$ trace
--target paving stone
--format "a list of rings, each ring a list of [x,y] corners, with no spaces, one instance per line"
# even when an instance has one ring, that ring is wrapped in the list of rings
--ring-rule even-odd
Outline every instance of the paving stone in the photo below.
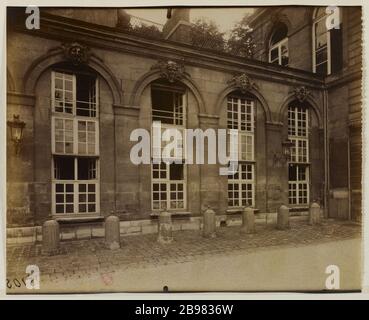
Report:
[[[254,252],[258,250],[264,250],[271,246],[293,247],[359,237],[361,233],[361,226],[353,223],[323,220],[321,225],[311,226],[305,221],[298,221],[292,220],[290,230],[276,230],[275,224],[255,224],[256,232],[251,235],[240,236],[240,226],[217,228],[217,238],[211,239],[204,239],[198,230],[183,230],[174,232],[174,241],[169,245],[162,246],[156,242],[156,233],[141,234],[140,227],[129,226],[131,232],[137,231],[136,235],[127,233],[122,241],[122,248],[114,251],[106,250],[103,238],[94,238],[87,240],[61,241],[61,254],[53,256],[41,256],[41,244],[26,243],[22,244],[14,244],[7,247],[7,277],[21,277],[25,275],[25,269],[27,265],[34,264],[39,266],[44,281],[60,281],[73,277],[84,278],[102,271],[111,272],[133,268],[143,268],[154,265],[181,263],[215,255],[230,256],[238,252]],[[148,225],[143,227],[155,229],[155,225]],[[189,221],[188,226],[197,225]],[[87,231],[84,236],[91,235]]]

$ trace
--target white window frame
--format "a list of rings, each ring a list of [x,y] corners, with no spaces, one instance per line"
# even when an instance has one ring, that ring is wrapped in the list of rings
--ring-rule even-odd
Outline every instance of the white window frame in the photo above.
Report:
[[[183,162],[183,180],[170,180],[170,164],[162,162],[163,163],[153,163],[151,166],[151,207],[153,211],[169,210],[170,211],[183,211],[187,209],[187,167]],[[183,196],[182,203],[183,201],[183,208],[173,207],[171,205],[171,193],[175,191],[171,191],[171,185],[175,185],[182,184],[184,189],[182,190]],[[160,204],[158,208],[154,208],[154,203],[159,201],[159,205],[162,200],[154,200],[154,193],[163,193],[160,191],[154,191],[154,184],[160,184],[158,185],[164,184],[166,187],[166,200],[163,200],[167,203],[163,209]],[[154,171],[153,167],[156,166],[166,165],[164,170],[165,174],[165,178],[154,178]],[[178,197],[178,189],[177,191],[177,199]]]
[[[316,35],[315,31],[316,29],[316,25],[322,21],[323,19],[327,19],[332,13],[329,14],[325,13],[325,14],[321,16],[317,16],[319,8],[316,8],[313,15],[314,19],[313,18],[312,31],[312,58],[313,72],[316,73],[317,66],[316,63]],[[327,75],[331,74],[332,63],[331,54],[331,34],[330,30],[326,30],[327,42]],[[340,21],[342,21],[342,15],[341,10],[339,11],[340,17]],[[324,20],[324,24],[325,26],[325,22]]]
[[[309,116],[310,114],[309,109],[304,107],[292,105],[288,107],[288,139],[294,143],[294,147],[292,148],[296,151],[291,151],[291,157],[288,165],[296,165],[297,174],[296,172],[297,179],[296,181],[290,180],[288,176],[289,190],[289,204],[297,206],[305,206],[309,204],[310,198],[310,173],[309,150]],[[307,195],[307,202],[300,202],[300,193],[304,191],[304,190],[300,188],[300,184],[306,185]],[[298,146],[300,142],[306,143],[306,155],[305,159],[301,159],[302,155],[300,154],[301,148]],[[300,167],[305,167],[305,180],[299,180],[298,171]],[[303,111],[305,114],[305,120],[299,119],[299,113],[301,114]],[[290,195],[293,191],[292,186],[295,186],[296,194],[294,198]],[[292,126],[294,134],[291,134],[291,126]],[[301,129],[301,123],[305,125]],[[303,132],[303,134],[299,134],[299,132]],[[295,201],[291,201],[291,199],[295,199]],[[291,113],[293,116],[291,119]]]
[[[227,98],[227,117],[228,137],[231,133],[230,130],[237,130],[238,134],[238,139],[237,143],[239,164],[237,173],[228,178],[228,208],[236,208],[239,206],[229,205],[229,201],[236,201],[229,198],[230,190],[230,185],[237,185],[239,189],[239,197],[237,200],[242,207],[242,201],[247,200],[247,198],[243,199],[242,194],[242,184],[251,185],[252,199],[249,205],[254,206],[255,204],[255,147],[255,102],[252,98],[229,95]],[[251,166],[252,175],[252,179],[242,179],[240,172],[241,165]],[[243,143],[243,139],[251,139],[251,144]],[[242,150],[244,144],[246,147],[246,155],[244,158]],[[230,152],[230,143],[228,143],[228,152]],[[247,156],[249,155],[251,150],[251,156]],[[234,178],[238,176],[238,180]],[[242,110],[243,106],[246,109]],[[243,115],[244,121],[242,118]]]
[[[313,38],[313,56],[312,54],[313,62],[313,72],[316,73],[317,66],[316,61],[316,56],[317,52],[316,45],[316,28],[317,24],[328,17],[328,15],[325,15],[321,17],[316,19],[313,24],[313,32],[312,30]],[[331,75],[331,50],[330,37],[330,33],[328,29],[325,33],[327,38],[327,43],[326,47],[327,53],[327,75]],[[321,63],[322,64],[325,62]]]
[[[64,116],[69,115],[78,117],[82,118],[95,119],[99,118],[99,83],[98,78],[96,78],[95,87],[95,103],[87,102],[91,104],[95,104],[95,108],[92,110],[95,112],[95,116],[85,116],[77,115],[77,102],[87,103],[84,101],[77,101],[77,85],[76,74],[71,72],[55,71],[51,71],[51,98],[52,106],[51,104],[52,114],[59,114]],[[55,89],[56,74],[60,74],[67,75],[65,74],[72,76],[72,92],[73,100],[71,101],[72,105],[72,113],[60,112],[55,110],[55,105],[56,101],[55,96]],[[65,106],[65,102],[63,99],[63,103]],[[65,109],[65,107],[62,108]],[[63,86],[64,88],[64,83]]]
[[[296,181],[289,180],[289,204],[297,206],[305,206],[309,204],[310,194],[310,185],[309,181],[310,169],[310,165],[293,164],[296,165],[296,174],[297,178]],[[301,167],[305,168],[305,179],[299,179],[298,169],[303,168]],[[301,199],[301,194],[304,190],[305,189],[300,186],[303,185],[306,187],[306,202],[302,200]],[[291,196],[291,193],[295,191],[296,192],[296,196]],[[291,188],[291,186],[293,186],[296,188]],[[291,199],[295,199],[292,202]]]
[[[100,212],[100,194],[99,159],[95,157],[86,157],[89,159],[94,159],[96,164],[96,176],[94,179],[82,180],[78,180],[78,159],[83,157],[73,157],[74,169],[74,179],[69,180],[57,179],[55,177],[55,171],[54,156],[52,159],[52,208],[52,214],[56,216],[68,216],[95,215]],[[73,184],[73,213],[56,213],[56,204],[56,185],[60,184]],[[85,184],[95,184],[95,212],[79,212],[79,204],[81,204],[79,201],[79,186]],[[88,206],[88,202],[86,202],[86,206]]]
[[[227,99],[227,112],[228,134],[229,138],[231,134],[231,130],[237,130],[238,134],[238,139],[237,144],[239,161],[254,161],[255,157],[254,135],[255,125],[255,103],[253,99],[233,96],[229,96]],[[247,140],[249,137],[251,140],[251,156],[247,157],[243,157],[242,146],[246,145],[246,150],[250,151],[250,145],[243,143],[244,138]],[[242,106],[250,107],[250,112],[242,112]],[[250,119],[242,122],[242,114],[246,119],[248,118]],[[231,111],[228,109],[230,102],[232,105],[232,109]],[[232,110],[235,105],[237,106],[237,111]],[[230,145],[228,142],[228,152],[230,152]],[[237,100],[237,103],[234,103],[234,100]],[[231,118],[228,117],[231,115]],[[245,101],[244,103],[241,101]]]
[[[100,174],[99,151],[99,82],[97,78],[95,84],[95,107],[93,110],[96,116],[85,116],[77,115],[77,103],[76,99],[77,93],[76,78],[76,74],[70,71],[65,72],[61,71],[51,71],[51,129],[52,163],[51,167],[52,181],[52,214],[56,216],[68,216],[97,215],[100,211]],[[55,73],[72,75],[73,90],[72,113],[66,112],[60,112],[55,110]],[[59,119],[64,121],[69,120],[73,122],[73,153],[66,153],[64,148],[64,152],[56,152],[55,145],[56,134],[55,121]],[[74,199],[73,204],[73,213],[56,213],[56,184],[73,184],[73,195]],[[95,151],[91,153],[83,153],[79,152],[79,143],[78,124],[81,120],[86,122],[86,129],[88,126],[87,122],[91,122],[94,123],[95,131]],[[55,156],[64,156],[73,158],[74,164],[74,180],[64,180],[56,179],[54,175],[54,160]],[[95,184],[95,212],[79,212],[79,185],[83,184]],[[96,178],[89,180],[78,180],[78,158],[88,158],[95,159],[96,163]],[[88,147],[88,133],[86,130],[86,147]],[[62,111],[66,111],[64,107]]]
[[[69,117],[56,115],[52,114],[52,123],[51,127],[52,129],[52,153],[56,155],[76,155],[83,156],[99,156],[99,124],[98,120],[82,117]],[[55,121],[57,120],[64,120],[62,121],[68,120],[73,121],[73,152],[69,153],[63,152],[56,152],[56,134]],[[78,123],[82,121],[94,123],[95,129],[95,152],[90,153],[86,152],[85,153],[79,152],[79,144],[85,144],[88,148],[88,131],[86,131],[86,142],[79,141],[79,136]],[[64,148],[65,151],[65,145]]]
[[[282,65],[282,46],[286,44],[288,56],[289,58],[288,36],[273,45],[270,46],[269,53],[269,63],[273,63],[278,60],[278,65]],[[278,58],[272,61],[271,52],[277,48],[278,50]],[[289,66],[289,62],[288,64],[284,66],[287,67]]]
[[[237,208],[246,206],[246,203],[242,202],[249,202],[248,205],[251,206],[255,206],[255,165],[252,163],[239,163],[237,173],[228,177],[228,208]],[[243,197],[242,192],[242,185],[251,185],[251,194],[252,192],[251,200],[250,204],[248,197]],[[247,178],[245,179],[242,178],[242,174],[245,172],[247,176],[247,171],[242,171],[242,166],[248,166],[251,168],[251,172],[252,178],[250,179]],[[233,192],[230,189],[230,185],[237,185],[238,189],[238,197],[239,198],[229,197],[229,193],[233,193],[237,192],[233,187]],[[238,201],[238,205],[233,204],[230,206],[229,202],[233,202]],[[246,188],[245,193],[250,191]]]
[[[184,160],[186,157],[186,138],[185,131],[187,120],[186,118],[187,114],[187,91],[182,92],[174,88],[166,87],[161,88],[155,87],[152,89],[160,91],[170,91],[182,95],[182,105],[180,108],[182,112],[179,117],[182,123],[180,124],[176,124],[177,115],[178,115],[175,105],[175,101],[173,101],[174,105],[173,116],[173,123],[165,123],[161,122],[161,139],[163,132],[167,129],[176,129],[182,132],[182,157],[170,157],[171,160],[180,161],[183,163],[183,180],[170,180],[170,164],[166,164],[166,179],[159,178],[154,178],[153,173],[154,175],[153,165],[161,165],[157,163],[151,165],[151,209],[154,211],[164,210],[161,208],[154,208],[154,202],[158,201],[154,199],[154,184],[166,184],[166,206],[165,210],[174,211],[178,212],[187,210],[187,166]],[[171,184],[183,184],[183,208],[171,207],[171,201],[170,197],[172,191],[170,190]],[[157,119],[153,121],[153,111],[159,111],[153,108],[151,103],[151,123],[161,121]],[[161,148],[161,157],[163,157],[163,150],[166,144],[162,142],[160,138]],[[153,133],[153,124],[151,127],[151,132],[152,142],[155,137]],[[155,155],[154,150],[154,143],[151,143],[152,155]]]

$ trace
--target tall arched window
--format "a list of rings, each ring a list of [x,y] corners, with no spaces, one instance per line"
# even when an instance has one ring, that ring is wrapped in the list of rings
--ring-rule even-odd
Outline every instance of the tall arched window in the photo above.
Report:
[[[173,84],[163,80],[158,80],[151,84],[152,119],[153,141],[157,139],[156,135],[161,135],[168,129],[174,129],[182,134],[175,135],[175,141],[176,147],[174,153],[169,155],[167,159],[163,153],[165,145],[161,144],[157,146],[153,143],[152,148],[153,159],[152,170],[152,210],[164,210],[183,211],[187,205],[186,201],[187,191],[186,165],[184,163],[185,150],[184,149],[184,130],[186,127],[187,93],[186,88],[180,84]],[[161,131],[157,132],[155,128],[160,122]],[[175,160],[168,164],[168,159]],[[157,159],[155,155],[159,155]]]
[[[313,72],[324,75],[328,75],[339,71],[342,67],[342,31],[341,15],[335,13],[326,7],[320,7],[314,11],[313,26]],[[336,24],[329,29],[327,27],[333,19]]]
[[[288,44],[288,40],[287,33],[288,35],[288,30],[287,26],[283,23],[278,23],[275,27],[272,35],[270,40],[269,53],[269,62],[277,64],[284,66],[288,66],[289,61]]]
[[[99,135],[98,80],[96,74],[88,68],[74,68],[64,64],[60,64],[54,67],[51,73],[51,83],[52,97],[51,101],[52,141],[52,211],[54,215],[95,214],[99,213]]]
[[[288,108],[288,139],[294,143],[291,152],[291,157],[289,163],[289,204],[298,206],[301,205],[308,205],[309,201],[309,177],[310,173],[309,158],[309,110],[306,106],[302,105],[297,102],[293,102]]]
[[[228,208],[234,208],[255,205],[255,166],[254,143],[255,121],[255,102],[253,98],[248,96],[235,94],[230,94],[227,98],[227,129],[238,130],[238,169],[236,173],[228,175]]]

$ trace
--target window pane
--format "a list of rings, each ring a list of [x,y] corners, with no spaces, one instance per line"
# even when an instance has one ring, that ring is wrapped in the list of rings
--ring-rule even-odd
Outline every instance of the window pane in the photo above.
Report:
[[[76,112],[78,116],[95,117],[96,115],[96,77],[89,75],[78,74],[76,78],[77,93],[77,99]]]
[[[59,213],[65,213],[64,210],[64,205],[57,205],[55,206],[56,212],[57,213],[61,214]]]
[[[73,113],[74,87],[73,89],[73,76],[65,73],[55,72],[54,75],[54,105],[53,107],[55,112]]]
[[[273,49],[272,49],[270,53],[271,58],[271,62],[273,62],[277,60],[278,60],[279,54],[279,49],[278,47]]]
[[[152,107],[152,115],[153,121],[160,121],[163,123],[177,125],[184,125],[183,93],[178,91],[165,90],[164,88],[153,87],[151,91]]]
[[[86,158],[78,158],[78,180],[83,180],[96,179],[96,159]]]
[[[183,171],[184,169],[183,164],[176,164],[174,163],[169,165],[170,169],[170,180],[183,180],[184,173]]]
[[[74,180],[74,157],[73,157],[54,156],[54,178],[60,180]]]

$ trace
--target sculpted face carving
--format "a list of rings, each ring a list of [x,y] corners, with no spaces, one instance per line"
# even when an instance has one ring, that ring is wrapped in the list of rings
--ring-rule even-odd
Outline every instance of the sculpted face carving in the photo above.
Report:
[[[82,63],[87,63],[90,56],[89,48],[78,43],[74,42],[75,43],[63,44],[64,54],[67,60],[69,60],[75,65],[84,64]]]
[[[160,76],[166,79],[170,82],[172,83],[183,78],[185,74],[184,65],[171,60],[167,60],[169,61],[160,61],[155,65],[151,68],[154,69],[159,69],[160,71]]]
[[[300,86],[302,87],[297,87],[294,89],[294,93],[296,98],[299,102],[304,102],[309,95],[310,95],[310,91],[304,86]]]
[[[252,89],[257,88],[257,87],[256,83],[251,80],[249,76],[244,73],[243,74],[236,76],[235,76],[227,82],[232,85],[243,93],[245,93],[251,90]]]

